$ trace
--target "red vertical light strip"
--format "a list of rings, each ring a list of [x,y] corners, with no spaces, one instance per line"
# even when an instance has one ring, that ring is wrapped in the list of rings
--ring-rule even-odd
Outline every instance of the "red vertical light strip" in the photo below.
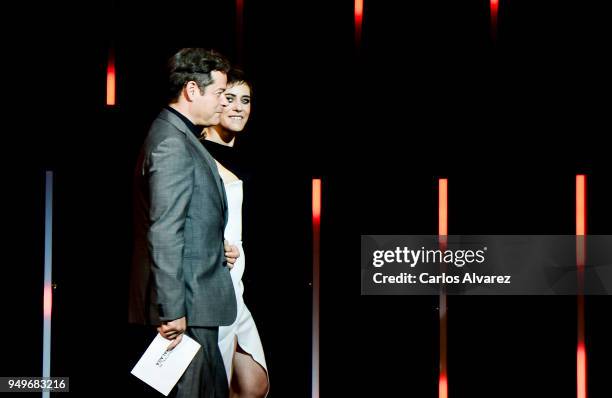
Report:
[[[236,0],[236,44],[237,58],[239,63],[243,62],[242,61],[243,55],[243,32],[244,10],[244,0]]]
[[[447,365],[447,310],[446,293],[443,284],[440,293],[439,310],[440,332],[440,352],[439,375],[439,398],[448,398]],[[445,251],[447,246],[448,224],[448,179],[439,179],[438,189],[439,197],[438,232],[441,250]]]
[[[312,398],[319,398],[319,310],[320,254],[320,230],[321,208],[321,179],[312,179],[312,217],[313,239],[313,298],[312,309],[313,313],[312,332]]]
[[[355,32],[355,43],[357,48],[359,48],[361,43],[362,24],[363,18],[363,0],[355,0],[354,5]]]
[[[587,363],[585,341],[585,326],[584,303],[584,268],[586,261],[586,236],[587,232],[586,223],[586,175],[576,175],[576,256],[578,272],[577,314],[578,330],[577,359],[577,398],[587,398]]]
[[[116,81],[115,62],[115,58],[112,49],[109,53],[107,68],[106,85],[106,106],[116,106]]]
[[[494,41],[496,40],[497,34],[497,22],[498,18],[499,0],[490,0],[490,15],[491,21],[490,19],[491,36]]]

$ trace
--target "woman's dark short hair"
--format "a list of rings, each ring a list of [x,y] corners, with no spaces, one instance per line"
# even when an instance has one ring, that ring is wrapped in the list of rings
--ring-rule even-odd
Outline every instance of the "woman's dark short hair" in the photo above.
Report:
[[[175,101],[179,96],[185,84],[190,81],[194,81],[203,93],[206,86],[212,84],[213,80],[211,76],[211,71],[217,71],[227,73],[230,69],[230,63],[226,58],[216,51],[199,48],[184,48],[179,51],[173,56],[169,60],[167,65],[168,69],[168,101]]]
[[[246,76],[246,75],[242,69],[236,67],[232,67],[227,73],[227,86],[233,86],[237,85],[246,84],[249,88],[251,96],[253,96],[253,87],[251,82]]]

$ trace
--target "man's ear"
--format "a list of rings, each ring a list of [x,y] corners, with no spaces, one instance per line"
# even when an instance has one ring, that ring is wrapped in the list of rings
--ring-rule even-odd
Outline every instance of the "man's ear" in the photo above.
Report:
[[[197,84],[193,81],[190,81],[185,84],[184,90],[184,94],[185,96],[189,101],[193,101],[196,95],[200,95],[200,90]]]

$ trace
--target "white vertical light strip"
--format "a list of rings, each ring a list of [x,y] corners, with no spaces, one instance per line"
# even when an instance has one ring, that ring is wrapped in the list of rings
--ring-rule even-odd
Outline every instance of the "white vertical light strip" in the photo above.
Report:
[[[321,179],[312,179],[312,202],[313,250],[313,291],[312,314],[313,315],[312,326],[312,398],[319,398],[319,305],[320,307],[319,298],[320,294],[319,290],[320,274],[320,228],[321,206]]]
[[[53,194],[53,171],[46,171],[45,208],[45,231],[44,264],[44,284],[43,307],[44,322],[43,323],[43,362],[42,377],[50,377],[51,332],[52,285],[51,279],[52,263],[52,216]],[[50,391],[42,392],[43,398],[48,398],[50,395]]]

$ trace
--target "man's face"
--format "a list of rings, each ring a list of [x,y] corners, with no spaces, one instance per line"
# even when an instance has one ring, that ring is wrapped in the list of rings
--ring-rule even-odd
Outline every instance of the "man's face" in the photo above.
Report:
[[[223,94],[226,88],[227,77],[225,73],[217,71],[212,71],[211,75],[213,82],[204,88],[204,93],[197,89],[193,99],[192,107],[194,119],[194,124],[202,126],[209,126],[218,124],[220,120],[220,116],[225,105],[227,105],[227,100]]]

